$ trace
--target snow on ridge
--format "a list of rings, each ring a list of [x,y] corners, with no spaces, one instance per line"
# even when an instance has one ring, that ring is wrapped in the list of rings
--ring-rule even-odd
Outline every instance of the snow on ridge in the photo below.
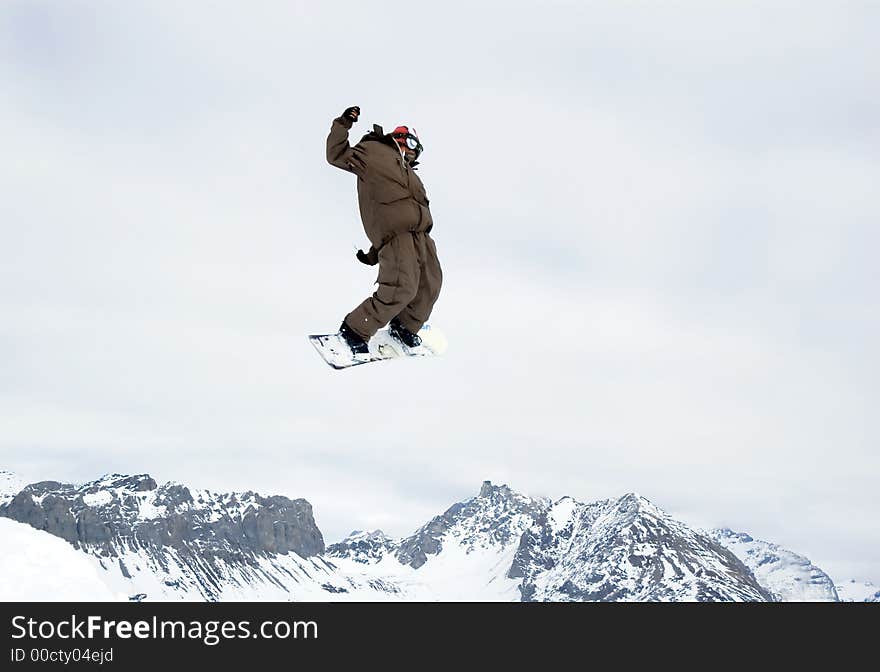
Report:
[[[557,533],[564,529],[570,522],[575,512],[581,505],[575,500],[569,496],[565,496],[553,504],[548,515],[548,520],[554,533]]]
[[[775,544],[754,538],[748,534],[736,532],[728,528],[722,528],[702,532],[738,557],[752,572],[758,582],[782,601],[839,601],[838,592],[831,578],[822,570],[805,557]]]
[[[43,481],[27,484],[10,472],[0,472],[0,504],[10,501],[16,493],[27,488],[35,504],[42,505],[46,497],[54,494],[74,498],[81,495],[83,504],[89,507],[98,508],[115,504],[141,520],[153,520],[164,516],[172,509],[197,511],[203,514],[207,522],[216,522],[226,517],[239,521],[251,511],[255,512],[262,508],[260,495],[252,491],[218,493],[206,489],[192,490],[177,481],[169,481],[159,486],[148,473],[134,474],[108,473],[89,481],[75,483],[67,482]]]
[[[87,506],[94,507],[109,504],[114,500],[113,495],[109,492],[105,490],[100,490],[94,493],[88,493],[83,496],[83,501]]]
[[[641,512],[656,516],[668,516],[669,514],[663,509],[655,504],[650,500],[637,492],[633,491],[625,494],[617,498],[616,502],[622,505],[626,504],[633,505]]]
[[[155,504],[155,495],[152,493],[137,493],[142,496],[137,497],[138,503],[138,518],[144,520],[151,520],[159,518],[165,515],[167,511],[167,507],[161,506]]]
[[[257,499],[259,495],[252,491],[240,492],[215,493],[206,489],[192,490],[191,492],[195,508],[208,510],[207,522],[216,522],[226,517],[236,520],[240,520],[250,511],[257,512],[262,506]]]
[[[71,484],[78,490],[102,489],[109,490],[119,489],[120,490],[131,490],[130,486],[135,484],[139,485],[145,483],[155,483],[150,475],[145,473],[137,474],[123,474],[115,472],[102,475],[97,479],[75,484]]]
[[[169,508],[168,503],[161,503],[169,492],[177,490],[192,496],[192,501],[182,501],[177,497],[173,507],[205,511],[207,522],[215,522],[227,516],[239,520],[251,509],[255,511],[263,507],[257,500],[258,495],[252,491],[216,493],[206,489],[191,490],[179,482],[171,481],[159,485],[147,474],[128,475],[112,472],[94,480],[78,484],[60,484],[82,494],[85,505],[93,507],[109,505],[115,501],[126,501],[134,504],[137,518],[149,520],[165,516]],[[33,497],[40,504],[48,492]]]
[[[80,487],[89,485],[111,487],[117,481],[127,477],[126,475],[116,472],[111,473],[107,473],[92,481],[87,481],[80,484]]]
[[[463,502],[459,502],[458,505],[472,504],[480,500],[492,501],[497,500],[504,501],[522,507],[526,507],[538,505],[548,505],[550,501],[545,498],[536,499],[513,490],[507,484],[495,485],[489,480],[484,480],[480,490],[477,495]]]
[[[547,515],[545,521],[531,529],[523,539],[511,569],[511,576],[522,577],[523,600],[552,601],[639,601],[643,600],[682,601],[732,600],[763,601],[772,597],[754,581],[747,568],[731,556],[724,554],[709,540],[635,493],[629,493],[621,497],[584,504],[567,497],[558,501]]]
[[[7,518],[0,518],[0,534],[5,546],[16,551],[0,554],[0,601],[115,601],[127,599],[124,594],[110,589],[104,580],[104,574],[95,570],[90,557],[60,538]]]
[[[361,541],[393,541],[380,529],[376,529],[378,530],[368,531],[354,530],[343,539],[341,543],[349,543]]]
[[[840,601],[847,602],[880,602],[880,587],[869,581],[862,582],[851,579],[835,586]]]
[[[13,472],[5,470],[0,470],[0,506],[10,500],[24,488],[26,484],[22,478]]]

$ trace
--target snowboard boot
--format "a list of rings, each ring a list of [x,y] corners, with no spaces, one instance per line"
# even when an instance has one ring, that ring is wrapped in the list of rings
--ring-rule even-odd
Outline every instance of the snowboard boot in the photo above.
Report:
[[[410,331],[395,317],[390,322],[388,330],[390,335],[405,345],[410,348],[415,348],[421,346],[421,338],[416,334]]]
[[[369,350],[367,342],[361,336],[356,333],[343,321],[340,327],[339,334],[350,348],[355,356],[364,355],[369,357]]]

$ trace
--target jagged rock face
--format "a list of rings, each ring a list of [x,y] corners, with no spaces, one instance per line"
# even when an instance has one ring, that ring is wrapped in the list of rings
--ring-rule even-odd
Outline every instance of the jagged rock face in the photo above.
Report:
[[[838,601],[838,595],[832,580],[824,571],[814,565],[806,558],[774,544],[755,539],[748,534],[735,532],[726,528],[708,531],[706,534],[736,555],[753,573],[759,582],[782,601]]]
[[[80,486],[49,481],[28,485],[0,508],[1,515],[56,535],[90,552],[113,557],[120,548],[173,549],[179,552],[191,552],[194,548],[204,558],[240,559],[254,553],[295,553],[304,558],[324,553],[324,541],[314,521],[311,505],[303,499],[291,500],[285,497],[263,497],[252,492],[216,495],[206,491],[193,492],[179,484],[158,485],[149,475],[129,476],[114,475]]]
[[[516,541],[520,536],[547,507],[547,502],[529,498],[511,491],[507,486],[495,486],[485,480],[477,497],[455,504],[443,514],[434,518],[411,536],[400,542],[397,558],[402,563],[417,569],[426,563],[429,555],[436,555],[442,551],[444,539],[454,540],[465,545],[488,544],[503,546]]]
[[[512,578],[522,578],[521,593],[523,601],[773,601],[773,596],[759,585],[748,568],[731,553],[708,537],[697,533],[673,519],[642,497],[631,495],[586,505],[565,497],[549,508],[523,536],[508,575]]]

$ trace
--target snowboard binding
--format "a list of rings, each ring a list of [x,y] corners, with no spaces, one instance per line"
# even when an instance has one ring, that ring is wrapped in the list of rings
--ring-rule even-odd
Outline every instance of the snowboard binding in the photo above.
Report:
[[[395,317],[391,321],[388,327],[389,334],[406,346],[410,348],[415,348],[420,346],[422,341],[420,337],[409,330]]]

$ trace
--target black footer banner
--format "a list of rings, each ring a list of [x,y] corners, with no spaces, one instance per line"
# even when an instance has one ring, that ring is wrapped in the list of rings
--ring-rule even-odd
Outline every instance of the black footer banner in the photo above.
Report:
[[[711,661],[717,658],[766,663],[774,655],[790,663],[807,651],[813,664],[825,656],[839,666],[861,650],[868,651],[880,630],[880,604],[600,604],[367,603],[0,603],[5,646],[0,655],[0,670],[24,669],[36,665],[58,669],[176,669],[183,664],[268,666],[275,662],[362,666],[371,662],[405,668],[439,665],[463,670],[484,659],[497,664],[575,660],[597,662],[600,655],[623,660],[668,658]]]

